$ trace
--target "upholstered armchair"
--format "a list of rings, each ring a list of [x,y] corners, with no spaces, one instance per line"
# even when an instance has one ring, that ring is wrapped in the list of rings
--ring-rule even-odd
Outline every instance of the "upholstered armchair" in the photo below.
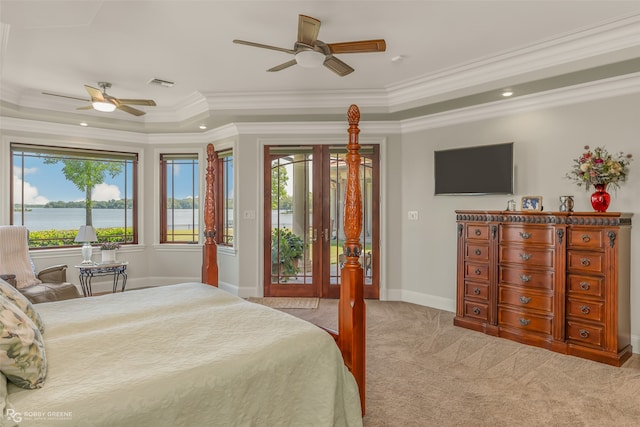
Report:
[[[0,277],[23,293],[31,302],[36,303],[78,298],[80,295],[76,286],[66,282],[66,273],[67,265],[58,265],[49,267],[37,272],[29,254],[28,245],[28,231],[26,227],[20,226],[0,226]]]

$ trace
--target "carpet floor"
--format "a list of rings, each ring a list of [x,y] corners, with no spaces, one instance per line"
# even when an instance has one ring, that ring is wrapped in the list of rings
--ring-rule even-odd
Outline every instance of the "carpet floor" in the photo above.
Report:
[[[453,326],[453,313],[402,302],[367,301],[367,413],[363,421],[366,427],[391,426],[538,426],[586,427],[595,426],[640,426],[640,356],[635,354],[619,368],[518,343]],[[337,300],[321,300],[317,310],[281,310],[326,327],[337,328]]]
[[[246,300],[277,309],[317,309],[319,302],[319,298],[284,297],[266,297],[260,298],[254,297],[250,297]]]

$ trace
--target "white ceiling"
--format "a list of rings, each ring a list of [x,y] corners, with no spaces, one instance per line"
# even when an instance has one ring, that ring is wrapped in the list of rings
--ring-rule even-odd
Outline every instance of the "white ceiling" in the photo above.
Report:
[[[0,96],[2,116],[75,123],[88,120],[97,126],[149,132],[198,132],[197,125],[219,126],[230,121],[329,119],[338,114],[343,117],[349,104],[354,103],[377,119],[395,119],[499,99],[498,91],[509,86],[519,95],[621,74],[640,72],[640,0],[606,1],[566,0],[450,1],[342,1],[175,1],[171,0],[137,1],[90,0],[76,1],[40,1],[0,0]],[[296,66],[272,74],[265,70],[293,58],[288,53],[233,44],[235,38],[291,49],[296,38],[298,13],[313,16],[322,22],[319,39],[327,43],[383,38],[388,46],[385,53],[336,55],[357,70],[342,78],[325,68],[309,69]],[[89,99],[83,85],[98,86],[98,80],[114,84],[108,93],[119,98],[148,98],[156,100],[157,107],[139,107],[148,114],[138,118],[119,111],[108,113],[75,110],[86,102],[41,94],[45,92]],[[176,82],[171,88],[147,84],[153,77]]]

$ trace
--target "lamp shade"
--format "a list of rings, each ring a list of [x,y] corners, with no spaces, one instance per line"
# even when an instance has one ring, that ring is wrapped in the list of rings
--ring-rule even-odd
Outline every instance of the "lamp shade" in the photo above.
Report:
[[[320,52],[312,50],[305,50],[300,52],[295,55],[295,59],[298,65],[307,68],[315,68],[319,67],[324,63],[325,59],[325,55]]]
[[[116,105],[110,102],[98,101],[92,102],[93,109],[103,112],[112,112],[116,109]]]
[[[75,238],[75,242],[80,242],[80,243],[97,241],[97,237],[95,231],[93,227],[89,225],[82,225],[79,230],[77,235]]]

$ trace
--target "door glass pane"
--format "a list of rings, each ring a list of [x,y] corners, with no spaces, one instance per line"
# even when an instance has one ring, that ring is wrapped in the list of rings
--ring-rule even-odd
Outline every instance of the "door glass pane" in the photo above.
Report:
[[[340,284],[340,270],[346,260],[343,254],[343,247],[345,240],[343,225],[347,174],[346,151],[338,149],[330,151],[330,202],[331,206],[330,229],[331,242],[330,249],[330,284]],[[362,254],[360,258],[360,262],[364,270],[364,285],[372,285],[373,262],[372,247],[373,224],[372,217],[373,165],[371,159],[365,156],[361,156],[360,171],[360,182],[362,202],[362,232],[360,236],[360,242],[362,246]]]
[[[312,164],[313,158],[311,149],[294,148],[287,154],[281,154],[282,146],[278,151],[278,158],[271,161],[271,283],[287,285],[311,285],[313,272],[312,251],[313,230],[312,225],[313,214],[312,191]]]

